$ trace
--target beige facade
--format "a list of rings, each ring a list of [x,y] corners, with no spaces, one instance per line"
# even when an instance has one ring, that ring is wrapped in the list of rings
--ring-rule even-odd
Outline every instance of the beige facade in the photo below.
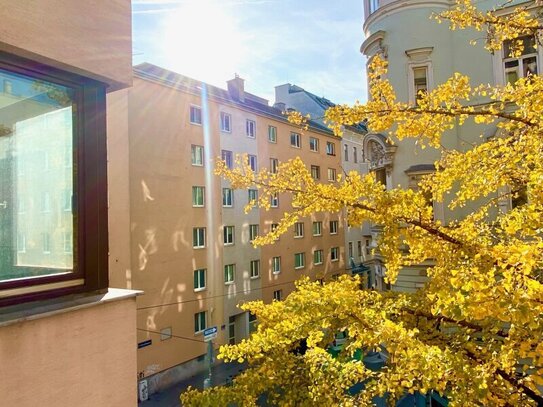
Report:
[[[329,278],[345,270],[343,217],[318,214],[303,221],[303,236],[296,237],[292,229],[272,245],[254,249],[250,240],[254,233],[267,233],[291,207],[288,195],[278,197],[278,206],[267,211],[254,208],[246,214],[244,209],[253,193],[246,190],[231,191],[228,183],[213,174],[215,159],[222,156],[235,158],[236,154],[249,154],[256,169],[265,168],[298,156],[309,166],[320,166],[320,181],[326,182],[329,167],[336,175],[341,169],[340,140],[324,127],[315,124],[306,132],[288,123],[280,110],[270,107],[267,101],[245,91],[241,77],[228,82],[228,91],[207,85],[149,64],[136,66],[133,86],[128,92],[131,250],[130,284],[132,288],[145,290],[145,295],[138,298],[138,344],[151,340],[151,344],[138,350],[138,375],[149,379],[151,392],[202,369],[205,350],[202,333],[203,327],[217,326],[219,331],[215,345],[237,342],[248,335],[254,324],[251,317],[237,306],[244,302],[261,299],[266,302],[285,297],[294,289],[294,281],[305,274],[313,278]],[[314,220],[321,222],[321,232],[317,237],[312,234]],[[318,151],[310,151],[309,138],[319,139]],[[299,134],[299,146],[291,146],[291,133]],[[314,264],[314,253],[321,249],[322,264]],[[334,143],[334,155],[326,153],[326,143]],[[335,221],[334,232],[330,234],[330,221]],[[337,260],[331,258],[332,248]],[[205,232],[205,242],[200,241]]]
[[[85,111],[85,119],[102,123],[107,117],[110,169],[114,188],[109,188],[110,227],[112,282],[123,272],[123,288],[128,270],[129,247],[122,244],[130,239],[128,217],[122,217],[129,191],[118,188],[122,183],[117,170],[127,170],[122,161],[126,155],[126,101],[121,96],[132,81],[131,58],[131,5],[129,0],[101,0],[90,2],[75,2],[67,0],[20,1],[16,0],[0,0],[2,23],[0,30],[0,58],[2,73],[16,79],[17,83],[4,79],[0,87],[0,127],[9,131],[1,134],[4,144],[9,143],[20,156],[17,166],[10,160],[9,151],[0,147],[0,158],[6,170],[14,175],[7,187],[0,190],[4,220],[10,216],[20,235],[28,234],[28,238],[21,239],[13,257],[5,257],[18,266],[53,268],[57,273],[78,271],[84,266],[73,261],[72,256],[79,248],[76,237],[65,234],[52,235],[48,251],[45,244],[38,249],[35,235],[47,222],[56,225],[56,230],[67,229],[72,222],[72,197],[49,178],[59,179],[66,173],[67,186],[77,179],[74,189],[83,196],[96,198],[97,184],[91,190],[80,184],[73,167],[82,165],[77,154],[74,163],[64,158],[72,156],[69,127],[60,125],[71,120],[71,113],[61,107],[44,112],[44,93],[36,79],[50,74],[53,82],[66,77],[92,79],[108,92],[106,104],[102,100],[94,106],[98,111]],[[12,305],[0,307],[0,361],[4,374],[0,386],[1,404],[8,406],[107,406],[134,406],[138,400],[135,386],[136,368],[136,291],[107,289],[107,278],[100,283],[101,290],[84,290],[88,279],[95,278],[99,270],[86,267],[81,278],[48,284],[35,274],[27,278],[29,285],[10,289],[9,284],[20,284],[16,279],[6,280],[0,272],[0,299],[8,299]],[[20,206],[14,204],[23,202],[20,176],[23,166],[27,184],[39,189]],[[86,247],[99,246],[107,254],[107,235],[86,235]],[[73,132],[91,144],[95,137],[104,138],[78,123],[81,127]],[[25,93],[33,95],[24,103],[39,106],[35,113],[21,108],[20,99]],[[45,134],[51,141],[38,152],[37,147]],[[19,89],[25,80],[34,82],[35,88]],[[78,222],[98,222],[97,218],[87,220],[80,211]],[[70,150],[57,149],[58,143],[70,146]],[[105,164],[107,158],[104,150],[98,159]],[[42,160],[33,160],[35,152],[42,153]],[[71,295],[65,295],[72,287],[78,288]],[[99,271],[107,275],[107,267]]]

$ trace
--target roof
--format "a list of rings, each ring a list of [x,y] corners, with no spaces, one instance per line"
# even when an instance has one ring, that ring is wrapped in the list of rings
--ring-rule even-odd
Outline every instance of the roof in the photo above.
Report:
[[[320,97],[296,85],[289,85],[289,93],[298,93],[303,92],[318,105],[324,110],[331,108],[337,105],[325,97]],[[361,122],[355,125],[345,126],[345,127],[353,131],[367,133],[367,126],[365,122]]]
[[[146,62],[137,65],[133,67],[134,73],[139,78],[158,82],[164,85],[172,87],[189,93],[200,94],[204,85],[207,90],[208,96],[216,100],[235,105],[258,114],[264,115],[285,122],[289,122],[284,113],[279,109],[261,102],[266,100],[248,92],[244,92],[244,100],[234,99],[228,91],[220,88],[152,64]],[[327,127],[315,121],[309,120],[309,130],[314,130],[325,133],[330,136],[334,136],[332,131]]]

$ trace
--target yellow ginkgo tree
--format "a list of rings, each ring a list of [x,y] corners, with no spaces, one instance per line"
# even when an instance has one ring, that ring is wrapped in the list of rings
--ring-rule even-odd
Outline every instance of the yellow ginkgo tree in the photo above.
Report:
[[[302,279],[286,300],[267,304],[255,301],[242,306],[258,316],[258,330],[240,344],[221,347],[220,357],[227,361],[247,361],[249,368],[236,377],[232,386],[214,388],[203,391],[191,390],[181,395],[183,405],[255,405],[259,398],[266,398],[269,405],[300,406],[372,405],[377,395],[392,403],[409,393],[440,394],[453,406],[543,406],[543,79],[535,73],[506,86],[471,85],[469,78],[459,73],[427,93],[419,95],[416,106],[398,101],[393,88],[386,78],[387,61],[375,56],[368,72],[370,102],[349,106],[336,106],[326,112],[325,119],[338,134],[343,126],[366,120],[372,132],[388,132],[397,140],[414,137],[421,146],[440,150],[440,158],[435,164],[436,172],[422,180],[419,190],[395,189],[387,190],[370,174],[348,173],[335,184],[317,183],[299,158],[281,164],[278,173],[253,172],[242,158],[232,171],[219,162],[216,172],[230,180],[234,188],[259,188],[259,200],[250,204],[266,208],[273,193],[292,193],[293,207],[272,234],[258,238],[255,244],[270,244],[299,219],[317,212],[338,212],[346,209],[352,226],[367,221],[380,226],[379,250],[386,263],[388,281],[394,283],[402,267],[430,261],[427,284],[415,294],[361,289],[358,277],[345,276],[323,284]],[[539,39],[542,28],[536,10],[518,9],[506,16],[490,11],[480,12],[467,0],[463,0],[436,18],[449,21],[452,29],[474,28],[487,34],[487,49],[497,51],[505,40],[511,40],[513,53],[522,51],[521,37],[529,35]],[[468,122],[499,127],[498,135],[464,151],[444,150],[440,143],[445,131]],[[443,202],[446,195],[449,208],[463,207],[466,215],[446,224],[435,220],[426,198],[430,193],[434,201]],[[348,339],[338,357],[328,350],[335,333],[346,330]],[[372,370],[360,355],[378,351],[387,359],[381,368]],[[506,213],[499,210],[499,201],[509,196],[524,196],[522,203]],[[472,98],[486,98],[489,103],[469,105]],[[303,125],[303,117],[293,114],[293,119]]]

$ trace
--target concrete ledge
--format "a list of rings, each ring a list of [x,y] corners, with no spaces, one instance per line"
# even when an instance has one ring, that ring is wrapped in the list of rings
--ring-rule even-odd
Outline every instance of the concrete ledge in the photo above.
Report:
[[[107,292],[103,293],[92,293],[72,295],[44,301],[38,301],[30,303],[21,304],[3,308],[0,317],[0,328],[22,322],[44,318],[60,314],[100,305],[107,303],[125,300],[143,294],[144,291],[109,288]]]

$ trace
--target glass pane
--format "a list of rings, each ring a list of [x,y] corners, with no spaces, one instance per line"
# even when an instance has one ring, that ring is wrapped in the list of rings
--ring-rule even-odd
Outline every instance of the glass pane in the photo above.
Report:
[[[523,76],[526,77],[529,75],[535,75],[538,73],[537,70],[537,59],[534,55],[533,57],[528,57],[523,59]]]
[[[73,183],[72,168],[73,164],[74,94],[73,89],[0,69],[0,281],[69,272],[73,271],[74,260],[73,245],[74,234],[72,209]]]

